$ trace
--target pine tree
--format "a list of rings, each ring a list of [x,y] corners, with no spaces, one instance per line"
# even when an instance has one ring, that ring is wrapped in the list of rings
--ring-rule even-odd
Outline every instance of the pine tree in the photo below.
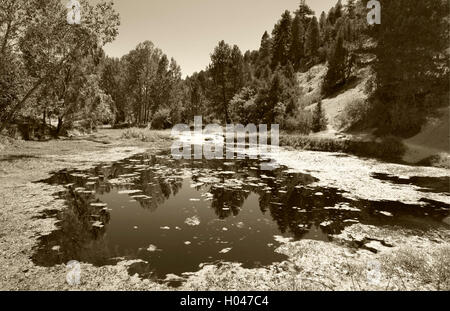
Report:
[[[230,55],[229,66],[230,67],[228,72],[229,76],[229,80],[231,81],[231,92],[233,95],[239,91],[244,85],[244,59],[241,51],[237,45],[234,45]]]
[[[320,46],[320,38],[319,25],[316,17],[313,17],[313,18],[308,27],[305,40],[305,55],[311,59],[317,56],[317,52]]]
[[[306,4],[305,0],[301,0],[301,2],[299,8],[295,13],[299,17],[303,24],[305,28],[307,27],[311,19],[311,16],[314,15],[314,11]]]
[[[222,116],[224,122],[227,123],[230,121],[228,108],[228,104],[233,95],[231,91],[232,87],[232,83],[229,78],[230,66],[230,62],[232,50],[230,46],[223,41],[220,41],[218,46],[215,48],[214,52],[211,56],[211,60],[210,71],[213,79],[212,94],[213,101],[214,103],[213,112],[218,113]]]
[[[301,61],[304,56],[304,41],[305,31],[302,22],[298,14],[296,15],[293,21],[292,26],[291,38],[290,53],[290,60],[293,65],[295,70],[299,70]]]
[[[289,11],[285,11],[282,16],[280,21],[276,24],[272,34],[273,38],[272,53],[272,63],[271,61],[272,68],[276,68],[279,65],[284,66],[288,62],[289,58],[289,50],[291,38],[292,17]]]
[[[270,86],[266,102],[265,113],[265,120],[268,124],[272,124],[275,120],[275,111],[276,105],[282,101],[283,87],[283,78],[282,74],[278,69],[275,73],[270,84]]]
[[[319,21],[320,38],[321,44],[325,49],[326,47],[329,39],[329,35],[330,31],[326,13],[323,11],[321,14]]]
[[[347,14],[349,19],[354,19],[356,16],[356,7],[355,0],[347,0],[346,9]]]
[[[258,55],[259,61],[259,67],[263,67],[268,64],[270,64],[271,58],[271,50],[272,42],[270,36],[267,31],[265,31],[261,39],[261,43],[259,51],[259,57]]]
[[[331,7],[327,15],[327,21],[330,25],[334,25],[336,21],[336,18],[335,7]]]
[[[329,58],[328,70],[324,80],[322,88],[325,95],[329,95],[335,91],[337,87],[345,83],[346,79],[347,69],[346,65],[347,55],[347,51],[344,46],[343,41],[343,37],[344,36],[340,35],[337,40],[334,46],[331,54]]]
[[[325,114],[322,107],[322,102],[320,99],[319,101],[314,109],[313,113],[312,126],[312,131],[315,133],[326,130],[327,128],[327,120],[325,116]]]
[[[320,32],[322,33],[324,32],[327,25],[327,17],[325,12],[323,10],[320,16],[319,23]]]
[[[335,6],[335,11],[334,9],[335,16],[334,16],[336,20],[336,21],[343,16],[343,8],[342,1],[340,0],[338,0],[337,4]]]
[[[383,12],[382,23],[373,27],[375,31],[374,37],[379,42],[375,52],[377,58],[375,69],[377,77],[377,90],[375,94],[376,112],[377,125],[383,133],[399,134],[407,136],[417,133],[428,115],[432,110],[431,103],[442,94],[448,94],[448,58],[445,52],[448,48],[448,19],[449,5],[448,1],[428,0],[397,0],[383,3]],[[443,102],[448,101],[448,97],[436,100]]]
[[[289,63],[284,67],[283,73],[287,80],[288,81],[293,85],[296,79],[295,71],[294,67],[291,62],[287,62]]]

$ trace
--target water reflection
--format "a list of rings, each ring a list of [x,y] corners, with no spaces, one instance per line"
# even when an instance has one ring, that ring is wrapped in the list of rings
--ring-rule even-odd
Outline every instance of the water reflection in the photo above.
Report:
[[[426,192],[445,193],[450,194],[450,177],[419,177],[421,176],[405,177],[393,176],[388,174],[378,173],[374,173],[371,177],[381,180],[388,181],[395,184],[412,185],[419,187],[421,191]]]
[[[201,161],[173,160],[166,153],[157,156],[141,155],[109,165],[103,165],[87,171],[62,171],[53,175],[46,183],[65,185],[67,191],[58,194],[67,201],[68,208],[58,214],[48,210],[42,217],[57,217],[59,221],[57,230],[42,238],[33,258],[35,263],[46,266],[77,260],[98,265],[113,264],[121,259],[139,259],[143,261],[130,267],[130,273],[138,273],[142,276],[162,280],[169,274],[179,274],[198,270],[200,264],[208,262],[231,261],[239,262],[248,267],[266,265],[286,258],[273,250],[278,246],[273,236],[280,235],[297,240],[304,238],[328,241],[330,235],[338,233],[347,226],[357,222],[375,225],[394,225],[423,230],[450,225],[444,221],[449,215],[449,205],[427,200],[421,207],[392,202],[355,201],[345,197],[344,193],[332,188],[318,188],[311,185],[318,180],[309,175],[289,173],[283,166],[273,171],[259,171],[260,160],[219,160]]]

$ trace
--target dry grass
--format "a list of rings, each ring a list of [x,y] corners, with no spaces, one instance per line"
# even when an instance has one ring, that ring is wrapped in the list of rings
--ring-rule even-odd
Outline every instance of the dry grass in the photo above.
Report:
[[[442,245],[429,249],[420,249],[408,247],[401,248],[396,252],[386,256],[383,267],[383,271],[393,280],[395,280],[401,290],[422,290],[426,288],[430,288],[434,290],[450,291],[450,246],[446,245]]]
[[[280,145],[292,147],[296,149],[315,151],[334,152],[338,152],[347,153],[359,156],[375,158],[387,160],[399,160],[405,152],[405,148],[401,141],[393,137],[387,137],[378,142],[333,138],[325,138],[305,135],[293,134],[282,134],[280,137]]]
[[[446,291],[450,289],[450,246],[446,244],[428,244],[429,248],[418,249],[412,246],[400,246],[381,254],[373,254],[366,252],[357,252],[349,257],[350,250],[344,247],[339,247],[332,243],[301,241],[286,245],[281,247],[288,252],[290,258],[286,261],[274,264],[267,267],[254,269],[247,269],[236,263],[223,263],[219,266],[207,265],[200,271],[192,274],[187,283],[183,285],[182,290],[218,290],[245,291],[249,290],[306,291],[368,291],[405,290],[409,291],[424,290],[436,290]],[[379,263],[378,270],[373,270],[374,262]],[[376,279],[374,279],[371,271],[375,272]]]
[[[172,139],[169,131],[157,130],[144,129],[134,128],[129,128],[131,129],[126,129],[122,134],[121,138],[124,139],[137,139],[143,142],[155,142],[163,140],[170,140]]]

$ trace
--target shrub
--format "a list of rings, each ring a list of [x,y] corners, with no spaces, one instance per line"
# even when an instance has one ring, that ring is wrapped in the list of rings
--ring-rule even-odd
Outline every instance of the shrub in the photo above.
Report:
[[[154,114],[151,124],[151,128],[154,129],[159,130],[171,128],[173,125],[171,119],[171,113],[169,109],[161,109]]]
[[[327,120],[325,116],[325,114],[322,108],[322,101],[319,101],[314,109],[312,119],[312,131],[316,133],[327,129]]]
[[[389,157],[393,158],[402,157],[406,151],[406,148],[401,139],[398,138],[394,136],[388,136],[384,138],[383,138],[379,146],[378,153],[379,151],[379,157]]]
[[[303,135],[280,135],[280,146],[289,146],[295,148],[314,151],[335,152],[339,152],[353,154],[359,156],[377,158],[386,160],[397,161],[401,159],[406,150],[406,148],[400,139],[392,136],[382,138],[380,142],[372,141],[346,140],[341,139],[312,137]]]
[[[284,119],[280,125],[280,129],[289,133],[309,134],[311,131],[312,119],[312,115],[310,111],[302,110],[302,111],[293,116],[289,116]]]
[[[370,105],[368,101],[360,98],[361,99],[356,99],[351,102],[345,107],[343,112],[337,117],[337,122],[339,127],[346,130],[359,129],[363,128],[366,124],[370,111]]]
[[[171,138],[170,133],[166,132],[162,132],[150,130],[149,129],[129,128],[131,129],[126,129],[122,134],[121,138],[124,139],[137,139],[143,142],[154,142],[160,140],[170,140]]]

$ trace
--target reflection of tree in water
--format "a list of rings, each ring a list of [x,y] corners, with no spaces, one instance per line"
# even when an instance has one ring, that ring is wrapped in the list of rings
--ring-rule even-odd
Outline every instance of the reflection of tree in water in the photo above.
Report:
[[[110,258],[129,255],[135,256],[136,250],[125,250],[109,249],[105,237],[106,226],[110,220],[110,214],[106,206],[96,199],[96,194],[103,194],[111,192],[113,188],[121,190],[138,189],[149,198],[142,198],[136,197],[142,208],[154,210],[168,199],[178,193],[182,186],[182,180],[179,176],[180,170],[161,165],[154,169],[151,165],[162,160],[153,158],[130,161],[121,161],[111,165],[103,165],[87,171],[72,171],[62,170],[44,182],[51,184],[63,184],[68,190],[59,194],[61,198],[66,199],[68,207],[58,214],[58,229],[50,234],[41,238],[38,250],[32,259],[39,265],[49,266],[74,260],[89,262],[100,265],[110,262]],[[136,175],[123,185],[113,184],[109,181],[127,175],[134,174]]]
[[[141,207],[154,211],[167,200],[172,196],[176,196],[182,186],[182,180],[178,179],[169,180],[167,179],[163,179],[153,176],[151,177],[147,174],[143,174],[140,185],[139,186],[142,190],[144,195],[146,195],[151,199],[136,199],[141,205]]]
[[[260,204],[262,211],[270,210],[271,215],[282,233],[291,232],[297,239],[301,238],[314,227],[320,227],[325,234],[338,234],[346,227],[356,222],[373,225],[398,225],[400,217],[430,217],[439,222],[449,215],[450,211],[442,209],[440,205],[435,202],[425,206],[410,205],[397,202],[390,202],[386,201],[378,202],[363,200],[356,201],[346,198],[335,188],[321,188],[295,187],[295,183],[283,183],[285,189],[280,193],[276,185],[270,193],[262,193],[260,197]],[[429,229],[431,225],[423,225],[413,221],[408,224],[406,222],[401,225],[419,229]],[[379,211],[389,211],[394,217],[387,217],[379,213]]]
[[[123,185],[115,185],[116,188],[127,190],[130,189],[137,189],[141,190],[143,195],[147,196],[147,198],[137,197],[134,199],[139,202],[142,208],[154,211],[169,198],[176,195],[182,186],[182,179],[179,178],[180,172],[179,168],[173,168],[160,164],[167,161],[167,159],[152,157],[143,157],[139,160],[133,158],[133,162],[125,161],[115,164],[110,167],[101,167],[97,169],[96,174],[101,174],[104,178],[104,182],[100,183],[108,186],[102,187],[109,192],[113,186],[107,181],[129,174],[136,174],[135,178],[131,178],[130,182]]]
[[[245,201],[248,197],[250,193],[249,191],[237,190],[227,188],[223,187],[212,187],[211,191],[213,198],[211,206],[214,210],[216,214],[220,219],[224,219],[233,216],[237,216],[243,205]]]
[[[110,215],[107,209],[98,204],[100,206],[93,206],[92,203],[97,203],[93,194],[82,193],[74,191],[73,188],[65,194],[69,207],[58,214],[59,221],[57,225],[58,229],[50,234],[41,238],[38,250],[33,257],[33,261],[39,265],[48,266],[52,266],[56,264],[65,263],[71,260],[76,260],[88,262],[95,264],[104,264],[110,258],[115,257],[108,248],[104,237],[105,229],[105,225],[110,221]],[[97,222],[103,224],[103,227],[92,226]]]
[[[130,193],[129,197],[139,202],[142,208],[154,211],[172,196],[176,196],[182,187],[184,178],[190,175],[198,191],[210,191],[204,196],[212,200],[211,205],[219,219],[223,219],[238,215],[252,192],[259,196],[259,206],[263,214],[270,213],[280,232],[291,234],[298,240],[308,233],[314,233],[320,225],[323,232],[330,234],[337,233],[350,223],[346,220],[355,220],[362,223],[373,224],[377,221],[382,225],[397,222],[394,217],[379,216],[379,210],[388,211],[395,215],[400,211],[409,216],[417,213],[418,217],[425,217],[425,212],[438,220],[449,216],[448,205],[439,206],[434,202],[429,203],[441,212],[415,206],[400,205],[397,201],[390,204],[385,202],[353,201],[346,198],[336,189],[320,189],[308,187],[317,180],[310,175],[290,174],[281,168],[274,171],[259,171],[259,161],[247,160],[225,161],[174,161],[167,157],[147,157],[143,156],[121,161],[111,165],[104,165],[88,171],[62,171],[48,179],[47,183],[65,185],[68,191],[61,195],[68,201],[69,208],[58,214],[58,230],[40,239],[39,249],[33,257],[35,263],[46,266],[67,262],[74,259],[100,265],[114,263],[113,259],[118,257],[143,258],[149,257],[147,249],[118,249],[119,246],[108,246],[105,234],[105,226],[110,222],[110,214],[100,202],[96,202],[95,194],[109,193],[113,190],[141,190],[137,193]],[[134,264],[131,271],[147,276],[152,276],[154,267],[146,263]],[[348,210],[332,208],[338,203],[348,203]],[[330,220],[326,226],[321,225]]]
[[[301,199],[298,195],[298,189],[295,187],[302,187],[317,181],[312,176],[303,174],[286,174],[282,172],[277,172],[279,173],[268,180],[267,185],[270,190],[266,190],[259,188],[257,192],[260,196],[259,202],[261,211],[264,213],[269,210],[274,221],[276,222],[281,233],[286,233],[289,231],[297,237],[301,236],[310,229],[313,224],[307,213],[299,213],[297,207],[302,209],[309,204],[302,204]]]

